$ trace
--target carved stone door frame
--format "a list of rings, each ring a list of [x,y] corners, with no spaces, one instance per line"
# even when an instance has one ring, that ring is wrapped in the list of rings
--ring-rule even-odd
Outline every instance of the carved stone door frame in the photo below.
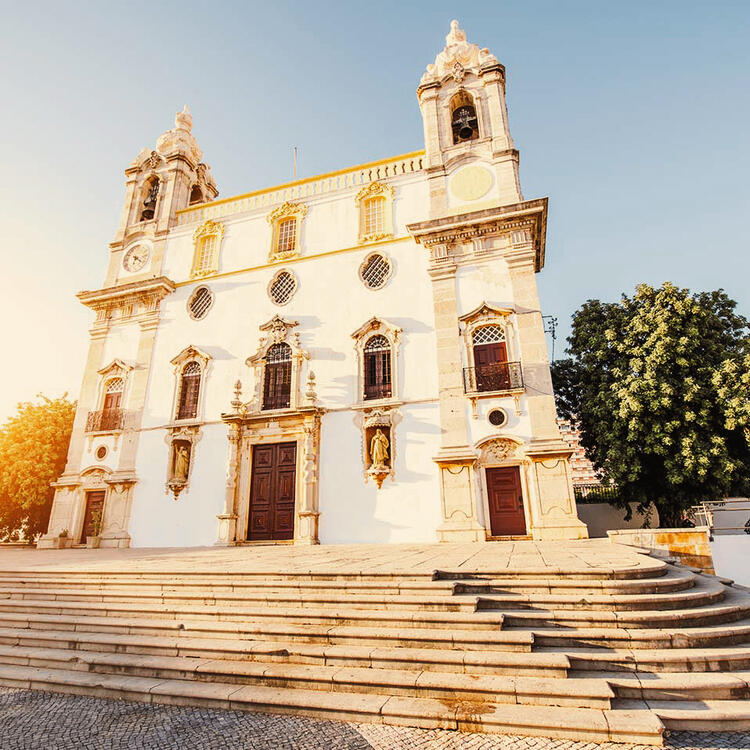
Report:
[[[525,455],[523,449],[523,443],[514,439],[503,437],[491,437],[482,441],[476,446],[479,453],[479,457],[475,469],[478,474],[478,484],[484,517],[485,536],[486,540],[490,541],[496,538],[492,534],[486,469],[494,468],[517,467],[519,471],[526,528],[526,537],[531,537],[533,524],[535,517],[532,510],[533,500],[531,495],[532,477],[530,476],[531,462]]]
[[[224,420],[229,426],[229,452],[227,470],[227,481],[224,512],[218,516],[219,524],[217,545],[225,546],[244,543],[248,521],[252,475],[252,453],[254,446],[295,441],[297,447],[295,485],[294,544],[306,545],[319,544],[319,489],[318,485],[320,445],[321,409],[309,407],[285,414],[260,414],[224,415]],[[274,542],[282,544],[288,541]]]

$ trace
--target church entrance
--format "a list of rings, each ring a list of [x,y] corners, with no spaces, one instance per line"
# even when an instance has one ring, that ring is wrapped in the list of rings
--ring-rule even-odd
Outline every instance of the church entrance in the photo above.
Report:
[[[511,467],[486,468],[486,476],[491,534],[493,536],[507,536],[526,535],[527,533],[523,503],[523,496],[520,477],[519,468],[515,466]]]
[[[86,493],[86,506],[82,528],[81,537],[78,543],[86,544],[87,536],[96,536],[99,534],[105,498],[105,491],[91,491]]]
[[[296,467],[296,442],[288,442],[264,445],[255,445],[252,449],[252,467],[248,525],[246,537],[248,541],[280,540],[290,540],[294,538]]]

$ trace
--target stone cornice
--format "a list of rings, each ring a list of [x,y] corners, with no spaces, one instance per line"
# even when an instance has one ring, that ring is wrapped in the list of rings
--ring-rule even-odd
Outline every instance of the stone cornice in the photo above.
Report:
[[[175,290],[175,283],[165,276],[91,291],[82,291],[76,295],[82,304],[92,309],[96,309],[129,302],[134,302],[146,298],[158,304],[164,298]]]
[[[544,266],[547,214],[547,197],[468,213],[456,214],[407,225],[407,229],[416,242],[429,248],[436,245],[448,245],[502,233],[522,228],[531,230],[535,261],[535,270],[539,271]]]

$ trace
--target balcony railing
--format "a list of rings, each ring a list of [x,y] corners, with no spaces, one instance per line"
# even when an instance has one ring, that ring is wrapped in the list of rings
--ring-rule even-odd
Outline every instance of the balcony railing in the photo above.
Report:
[[[500,392],[524,389],[521,362],[501,362],[470,368],[463,368],[465,394],[472,394],[488,392]]]
[[[121,409],[110,409],[106,410],[94,411],[88,413],[86,428],[86,433],[99,432],[106,432],[120,430],[123,428],[124,418],[124,411]]]

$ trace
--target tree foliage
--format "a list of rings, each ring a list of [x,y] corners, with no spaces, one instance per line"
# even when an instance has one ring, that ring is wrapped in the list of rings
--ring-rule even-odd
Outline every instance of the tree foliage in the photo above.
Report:
[[[66,394],[54,400],[41,396],[38,402],[19,403],[16,413],[0,429],[0,538],[9,538],[22,529],[26,538],[30,540],[46,530],[54,494],[50,482],[56,480],[64,470],[75,411],[75,403],[68,400]]]
[[[624,295],[619,303],[586,302],[574,315],[568,351],[572,358],[555,363],[553,374],[559,413],[578,422],[583,446],[595,466],[618,487],[621,506],[635,501],[643,511],[651,501],[657,506],[663,526],[679,525],[685,509],[698,502],[750,491],[750,343],[747,320],[735,313],[736,303],[721,290],[694,294],[666,282],[659,289],[640,284],[632,298]]]

